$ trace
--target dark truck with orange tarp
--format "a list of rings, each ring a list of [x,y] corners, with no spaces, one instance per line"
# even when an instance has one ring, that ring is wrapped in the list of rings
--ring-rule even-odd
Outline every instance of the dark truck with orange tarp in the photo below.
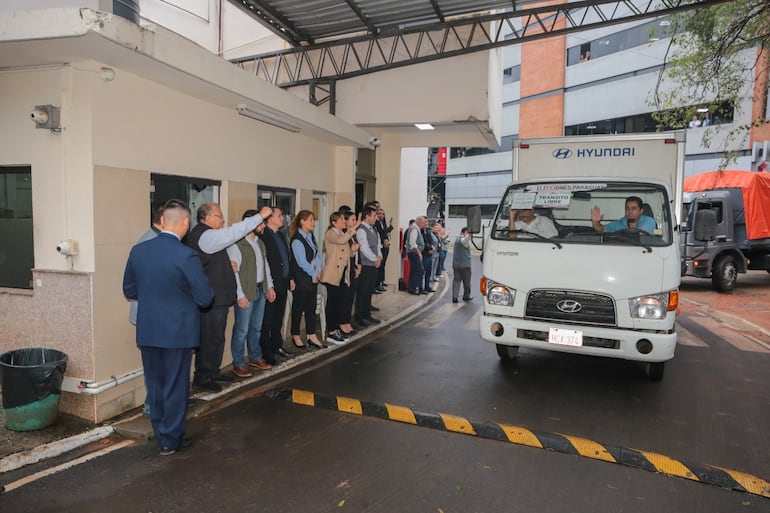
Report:
[[[722,292],[732,290],[736,283],[738,273],[744,273],[748,270],[765,270],[770,272],[770,173],[743,171],[714,171],[686,177],[684,184],[682,223],[680,227],[680,246],[682,258],[682,275],[712,279],[713,289]]]

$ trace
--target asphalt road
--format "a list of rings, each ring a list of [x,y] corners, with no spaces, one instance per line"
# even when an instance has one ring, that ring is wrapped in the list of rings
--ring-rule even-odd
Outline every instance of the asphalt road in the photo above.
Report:
[[[161,458],[154,443],[132,445],[0,495],[0,512],[217,512],[250,511],[279,512],[456,512],[649,513],[770,512],[770,499],[617,464],[424,427],[254,396],[189,424],[196,443],[187,451]],[[648,382],[639,364],[522,349],[515,364],[501,363],[492,344],[481,341],[476,330],[481,301],[452,305],[446,293],[412,321],[380,336],[358,349],[275,386],[405,407],[416,411],[450,414],[480,422],[503,423],[662,454],[679,461],[724,467],[770,479],[770,348],[735,341],[735,328],[718,316],[719,295],[707,300],[691,295],[681,323],[687,334],[687,345],[680,345],[661,382]]]

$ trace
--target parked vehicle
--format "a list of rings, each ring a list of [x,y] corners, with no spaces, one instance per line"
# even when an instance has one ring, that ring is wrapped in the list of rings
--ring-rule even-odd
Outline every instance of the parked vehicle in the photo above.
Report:
[[[682,225],[680,240],[682,259],[682,275],[711,279],[714,290],[722,292],[730,291],[735,287],[739,273],[745,273],[749,270],[765,270],[770,272],[770,174],[758,172],[732,170],[703,173],[686,178],[684,182]]]
[[[495,344],[501,359],[516,359],[519,347],[523,347],[641,361],[651,379],[662,379],[665,362],[674,357],[676,342],[675,324],[680,280],[680,250],[675,235],[682,191],[685,135],[681,132],[515,140],[513,154],[513,182],[503,195],[484,244],[481,286],[485,307],[479,323],[482,338]],[[651,218],[643,224],[649,231],[631,228],[616,231],[605,223],[624,219],[628,197],[641,198],[643,214]],[[514,216],[529,208],[557,229],[553,238],[540,235],[535,229],[517,228]],[[591,217],[596,206],[604,219],[597,228]]]

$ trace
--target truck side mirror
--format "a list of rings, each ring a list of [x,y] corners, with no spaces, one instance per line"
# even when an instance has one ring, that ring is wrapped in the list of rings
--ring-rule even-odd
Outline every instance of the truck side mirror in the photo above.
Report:
[[[468,207],[467,214],[466,225],[470,233],[472,234],[481,232],[481,207],[479,206]]]
[[[714,240],[716,232],[717,220],[717,215],[715,211],[710,209],[704,209],[696,211],[694,223],[694,239],[700,241],[709,241]]]

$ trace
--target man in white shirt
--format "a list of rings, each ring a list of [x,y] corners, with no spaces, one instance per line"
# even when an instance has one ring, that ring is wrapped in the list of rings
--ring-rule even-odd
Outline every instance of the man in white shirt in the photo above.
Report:
[[[511,209],[509,212],[509,234],[511,238],[518,238],[520,235],[527,236],[526,232],[533,233],[549,239],[558,237],[558,231],[551,219],[535,214],[533,209],[518,209],[520,210]]]
[[[272,303],[276,297],[264,243],[256,236],[265,229],[262,222],[256,229],[250,232],[242,239],[226,249],[228,257],[234,263],[237,301],[234,307],[234,322],[231,341],[231,349],[233,361],[233,374],[243,378],[252,376],[249,367],[266,370],[273,366],[263,357],[260,342],[266,300]],[[256,214],[257,210],[247,210],[243,216],[243,220]],[[248,349],[248,363],[244,359],[244,346]]]

